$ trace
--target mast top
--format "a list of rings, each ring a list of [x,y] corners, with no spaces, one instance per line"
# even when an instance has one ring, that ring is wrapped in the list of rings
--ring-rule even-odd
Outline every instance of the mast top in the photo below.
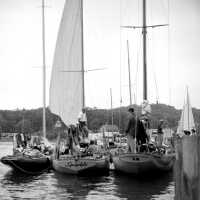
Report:
[[[146,43],[146,36],[147,32],[146,23],[146,0],[143,0],[143,25],[142,29],[143,39],[143,100],[147,100],[147,58]]]

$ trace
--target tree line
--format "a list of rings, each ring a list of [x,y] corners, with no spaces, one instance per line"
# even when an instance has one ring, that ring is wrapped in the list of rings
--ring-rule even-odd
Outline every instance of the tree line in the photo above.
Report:
[[[0,110],[0,132],[6,132],[13,133],[17,132],[42,133],[42,107],[37,109],[25,110],[26,109],[18,110]],[[101,126],[112,123],[112,115],[113,117],[113,122],[116,128],[116,125],[120,132],[124,132],[126,126],[128,113],[127,114],[128,107],[119,107],[121,108],[116,108],[112,110],[111,109],[107,109],[87,108],[88,128],[94,132],[100,131]],[[151,104],[152,111],[150,121],[151,128],[157,128],[158,123],[161,118],[166,122],[166,126],[173,129],[176,129],[179,119],[180,121],[181,110],[176,109],[175,107],[163,104]],[[47,137],[51,138],[55,138],[56,136],[55,124],[59,117],[51,113],[47,107],[46,112],[46,121]],[[198,132],[200,125],[200,110],[194,108],[193,112],[196,125]],[[132,105],[135,109],[136,114],[139,116],[141,112],[141,107],[137,105]]]

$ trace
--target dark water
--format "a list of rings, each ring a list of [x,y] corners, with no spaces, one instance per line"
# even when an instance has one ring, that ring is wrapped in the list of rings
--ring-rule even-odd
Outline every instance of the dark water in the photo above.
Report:
[[[6,166],[0,163],[0,200],[21,199],[42,199],[46,200],[55,199],[76,199],[107,200],[127,199],[136,200],[172,200],[174,197],[174,187],[173,174],[171,173],[158,178],[159,177],[146,180],[139,180],[132,177],[121,175],[117,175],[112,172],[108,176],[94,177],[84,177],[68,176],[56,173],[53,171],[36,176],[29,176],[22,174],[16,173]],[[11,153],[12,149],[12,143],[0,142],[0,157]]]

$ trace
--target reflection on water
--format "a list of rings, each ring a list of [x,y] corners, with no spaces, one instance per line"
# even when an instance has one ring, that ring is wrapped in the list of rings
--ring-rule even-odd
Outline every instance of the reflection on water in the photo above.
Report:
[[[0,164],[0,199],[71,199],[90,199],[94,200],[99,199],[113,199],[111,200],[119,199],[144,200],[157,199],[162,200],[173,199],[174,193],[174,186],[173,177],[172,173],[166,174],[161,177],[159,177],[143,180],[123,175],[118,175],[111,172],[108,176],[90,177],[83,177],[69,176],[60,174],[53,171],[39,175],[33,176],[22,174],[18,172],[13,171],[4,165]],[[9,152],[8,148],[12,148],[12,145],[8,145],[3,149],[0,142],[0,157],[4,156],[6,152]]]
[[[115,175],[114,183],[117,187],[117,193],[119,197],[127,199],[134,199],[141,200],[146,199],[144,200],[153,199],[173,199],[174,188],[173,175],[172,173],[166,173],[168,174],[164,174],[159,177],[142,179],[136,179],[132,177],[128,177],[124,175]],[[163,198],[158,198],[161,197]]]

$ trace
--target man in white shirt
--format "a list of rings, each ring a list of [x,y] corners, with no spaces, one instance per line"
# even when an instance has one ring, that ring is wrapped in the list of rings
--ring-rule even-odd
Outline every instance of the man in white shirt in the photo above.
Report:
[[[83,107],[82,110],[79,114],[78,116],[78,120],[80,127],[83,132],[84,136],[83,134],[83,137],[88,137],[87,121],[86,111],[85,107],[84,109]]]
[[[84,108],[81,109],[83,110],[79,113],[78,118],[78,122],[81,123],[79,124],[84,126],[87,125],[87,122],[86,109]]]

